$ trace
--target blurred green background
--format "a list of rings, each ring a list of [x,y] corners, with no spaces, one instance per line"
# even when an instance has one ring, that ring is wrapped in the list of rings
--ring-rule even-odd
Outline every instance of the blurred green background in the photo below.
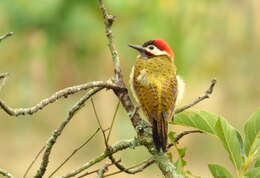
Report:
[[[116,46],[120,53],[125,80],[128,81],[131,68],[134,63],[137,53],[128,47],[128,43],[141,43],[154,38],[162,38],[169,42],[175,53],[178,72],[184,79],[187,85],[185,97],[181,105],[186,104],[206,90],[212,78],[216,78],[218,82],[212,98],[196,106],[196,108],[214,112],[225,117],[238,129],[242,131],[242,124],[260,104],[259,70],[260,66],[260,21],[260,2],[256,0],[128,0],[111,0],[105,3],[112,14],[118,17],[113,27]],[[98,7],[97,0],[0,0],[0,35],[13,30],[15,35],[0,43],[0,72],[10,72],[10,77],[1,91],[1,98],[13,107],[29,107],[58,90],[66,87],[94,80],[107,80],[113,73],[113,66],[110,54],[106,45],[107,41],[104,34],[103,20]],[[33,116],[21,116],[13,119],[1,110],[0,114],[0,167],[9,171],[18,177],[22,176],[26,168],[52,132],[65,117],[68,111],[84,92],[60,101],[47,107]],[[96,130],[97,125],[90,102],[86,107],[80,111],[65,130],[55,146],[51,156],[47,175],[52,171],[80,144]],[[206,135],[193,135],[184,138],[180,144],[189,148],[186,157],[188,161],[188,167],[194,174],[204,177],[211,177],[207,168],[207,163],[212,162],[231,167],[227,155],[219,141]],[[93,141],[61,169],[57,175],[62,175],[78,167],[104,150],[104,146],[101,133]],[[95,103],[104,127],[108,127],[116,107],[117,99],[111,91],[103,91],[95,96]],[[126,113],[120,108],[110,143],[114,143],[120,139],[131,138],[135,135]],[[125,165],[132,165],[150,156],[143,148],[139,148],[134,151],[125,151],[117,155],[122,158]],[[114,177],[161,177],[158,169],[153,166],[135,176],[121,174]],[[36,163],[29,177],[34,174],[40,162]],[[178,131],[185,128],[170,128]]]

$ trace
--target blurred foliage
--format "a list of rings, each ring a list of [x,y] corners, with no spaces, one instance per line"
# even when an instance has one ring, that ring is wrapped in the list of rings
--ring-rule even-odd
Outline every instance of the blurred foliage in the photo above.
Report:
[[[229,118],[234,118],[230,122],[237,128],[242,129],[242,124],[250,113],[254,111],[260,104],[260,88],[258,84],[260,80],[259,70],[260,42],[260,2],[256,0],[133,0],[111,0],[105,2],[111,13],[117,17],[113,29],[116,45],[120,53],[122,66],[126,82],[137,53],[127,47],[128,43],[141,43],[154,38],[162,38],[169,42],[175,53],[175,62],[178,67],[178,73],[182,75],[187,84],[186,96],[183,103],[188,103],[205,89],[212,78],[216,77],[219,82],[212,98],[196,107],[215,112]],[[57,90],[69,86],[93,80],[105,80],[113,73],[111,57],[106,46],[107,42],[104,33],[103,23],[96,0],[0,0],[0,35],[12,30],[16,35],[0,43],[0,60],[1,72],[9,72],[11,75],[5,86],[1,91],[1,97],[13,107],[30,106]],[[70,108],[77,98],[73,97],[48,107],[43,111],[31,117],[24,117],[13,120],[4,113],[0,111],[0,139],[9,142],[0,147],[1,156],[13,154],[16,159],[1,159],[0,164],[15,174],[21,175],[26,166],[33,157],[32,152],[36,154],[38,148],[44,143],[48,136],[65,115],[66,111]],[[208,176],[207,161],[201,160],[200,152],[204,151],[204,156],[215,161],[224,162],[224,166],[231,166],[221,155],[225,154],[224,150],[217,149],[217,143],[208,140],[202,136],[191,136],[182,142],[181,144],[192,145],[193,149],[188,149],[187,160],[192,171],[197,175]],[[52,162],[51,167],[57,165],[68,153],[97,127],[89,104],[86,109],[79,113],[65,135],[61,141],[61,145],[56,148],[56,164]],[[103,92],[96,97],[98,109],[105,125],[110,123],[116,102],[116,98],[109,92]],[[112,142],[122,138],[130,138],[135,134],[123,110],[118,117],[113,135]],[[93,145],[96,149],[86,150],[69,165],[67,169],[81,164],[87,159],[103,150],[102,137],[99,137]],[[127,164],[137,162],[135,154],[140,160],[147,157],[142,148],[135,153],[122,153],[122,158],[126,160]],[[158,176],[152,168],[142,175],[152,174]],[[201,147],[204,143],[208,143],[208,148]],[[121,132],[127,129],[130,132]],[[18,168],[12,166],[19,164]]]

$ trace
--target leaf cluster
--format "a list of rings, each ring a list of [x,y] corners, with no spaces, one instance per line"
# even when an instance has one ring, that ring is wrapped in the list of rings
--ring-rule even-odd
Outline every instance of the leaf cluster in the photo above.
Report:
[[[169,124],[180,125],[190,127],[197,129],[207,134],[219,139],[227,152],[232,163],[236,171],[234,174],[222,166],[217,164],[208,164],[209,169],[214,178],[230,178],[234,177],[241,178],[255,178],[260,177],[260,112],[260,108],[258,108],[256,112],[251,115],[244,125],[244,136],[242,137],[240,132],[229,123],[226,119],[222,117],[209,112],[192,110],[193,111],[185,111],[176,115],[175,120]],[[179,153],[179,158],[176,163],[177,167],[182,169],[182,174],[187,174],[187,171],[183,171],[183,167],[187,164],[183,159],[186,151],[184,148],[177,148],[177,152]],[[174,133],[170,133],[169,137],[173,142]]]

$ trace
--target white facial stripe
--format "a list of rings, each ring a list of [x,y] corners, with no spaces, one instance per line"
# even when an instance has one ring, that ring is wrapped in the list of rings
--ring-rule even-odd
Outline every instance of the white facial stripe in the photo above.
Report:
[[[156,56],[163,55],[168,55],[169,56],[167,52],[161,50],[155,46],[154,45],[150,45],[145,48],[145,49],[150,53]]]

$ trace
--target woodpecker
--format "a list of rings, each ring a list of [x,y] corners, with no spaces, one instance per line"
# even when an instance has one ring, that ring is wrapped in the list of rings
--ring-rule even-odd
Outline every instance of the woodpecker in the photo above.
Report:
[[[184,83],[176,74],[176,67],[173,61],[174,57],[173,51],[165,41],[161,39],[156,39],[145,42],[143,45],[137,45],[129,44],[130,47],[136,49],[140,53],[137,57],[136,62],[132,70],[130,77],[130,83],[133,94],[136,100],[141,107],[144,114],[148,119],[152,126],[153,140],[155,146],[158,151],[162,150],[163,152],[167,151],[168,122],[168,121],[172,119],[174,114],[174,109],[176,101],[181,99],[183,94],[184,87]]]

